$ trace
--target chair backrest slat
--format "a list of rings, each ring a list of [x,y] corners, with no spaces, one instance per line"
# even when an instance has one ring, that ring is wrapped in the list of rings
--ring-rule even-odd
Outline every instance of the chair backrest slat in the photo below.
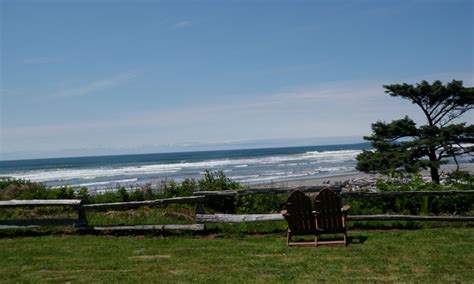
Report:
[[[329,189],[324,189],[319,192],[314,201],[314,208],[316,212],[316,218],[317,228],[324,231],[328,233],[335,232],[343,228],[342,219],[342,214],[341,210],[342,206],[342,198]]]
[[[290,195],[287,202],[287,216],[284,217],[288,220],[288,225],[291,231],[295,233],[306,234],[313,234],[316,230],[316,221],[314,215],[312,206],[311,201],[304,193],[298,190],[294,190]]]

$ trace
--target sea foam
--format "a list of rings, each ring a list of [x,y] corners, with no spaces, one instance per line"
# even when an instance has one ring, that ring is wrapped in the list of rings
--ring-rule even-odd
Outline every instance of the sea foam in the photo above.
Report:
[[[70,184],[81,186],[101,186],[109,184],[124,183],[150,179],[165,178],[171,176],[181,178],[190,176],[195,177],[207,169],[225,171],[228,176],[235,180],[245,182],[261,182],[273,180],[297,178],[316,175],[322,173],[331,173],[354,170],[355,158],[362,150],[336,150],[334,151],[307,151],[303,153],[272,155],[262,157],[209,159],[200,161],[182,161],[174,163],[155,163],[114,166],[109,166],[74,168],[58,168],[39,170],[14,171],[5,174],[17,178],[26,179],[36,182],[44,182]]]

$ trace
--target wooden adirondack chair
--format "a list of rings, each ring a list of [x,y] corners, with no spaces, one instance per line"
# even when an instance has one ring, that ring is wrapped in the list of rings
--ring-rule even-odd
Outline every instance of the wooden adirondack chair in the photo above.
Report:
[[[347,212],[351,206],[342,206],[342,197],[341,197],[329,189],[324,189],[319,192],[314,201],[314,208],[316,215],[316,227],[317,225],[316,245],[321,244],[342,244],[347,245],[347,231],[346,226]],[[342,240],[336,240],[320,241],[320,235],[325,234],[336,234],[341,233],[344,235]]]
[[[297,235],[311,235],[316,236],[317,231],[316,224],[315,214],[313,210],[310,198],[308,197],[302,192],[298,190],[294,190],[290,195],[287,201],[287,209],[281,212],[282,214],[288,222],[287,241],[288,246],[316,246],[316,238],[310,242],[292,242],[292,236]]]

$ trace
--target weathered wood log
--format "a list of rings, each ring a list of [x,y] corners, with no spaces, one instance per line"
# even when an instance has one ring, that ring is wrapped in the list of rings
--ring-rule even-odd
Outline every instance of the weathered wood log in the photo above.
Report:
[[[148,231],[167,231],[177,230],[182,231],[180,230],[193,231],[200,231],[204,230],[204,224],[169,224],[165,225],[131,225],[109,226],[86,226],[79,229],[89,231]]]
[[[32,206],[30,207],[45,206],[80,206],[82,201],[81,200],[73,199],[57,199],[53,200],[16,200],[0,201],[0,207],[27,207]]]
[[[232,190],[218,191],[197,191],[193,193],[193,195],[208,196],[237,196],[255,194],[286,194],[291,192],[295,190],[300,190],[300,191],[309,193],[312,192],[318,192],[325,188],[329,188],[336,192],[341,192],[341,186],[302,186],[300,187],[294,187],[272,188],[260,188],[241,190],[236,191]]]
[[[474,195],[474,190],[465,190],[463,191],[408,191],[386,192],[342,192],[341,194],[344,198],[351,199],[365,198],[386,197],[410,197],[433,196],[443,196],[466,195]]]
[[[205,227],[204,224],[169,224],[163,226],[163,230],[184,230],[199,231],[204,230]]]
[[[275,221],[284,219],[283,215],[279,214],[196,214],[196,222],[203,223],[239,223],[246,222],[267,221]]]
[[[241,223],[245,222],[268,221],[273,221],[284,220],[284,217],[280,214],[196,214],[196,221],[200,223]],[[346,219],[354,221],[374,221],[378,220],[380,221],[397,220],[404,221],[402,220],[425,221],[474,221],[474,216],[429,216],[407,215],[349,215]]]
[[[0,220],[0,229],[28,227],[38,227],[61,226],[76,226],[83,225],[80,220],[76,219],[60,218],[53,219],[27,219],[5,220]]]
[[[182,203],[191,203],[202,202],[205,200],[205,196],[191,196],[187,197],[179,197],[164,199],[151,200],[145,201],[123,202],[109,203],[95,204],[91,204],[83,205],[82,208],[88,210],[98,210],[119,209],[125,209],[138,208],[142,206],[150,206],[148,207],[163,205],[167,204]]]
[[[439,216],[405,215],[355,215],[351,216],[349,215],[347,220],[356,221],[390,221],[388,220],[404,221],[459,221],[463,222],[468,221],[474,221],[474,216]]]

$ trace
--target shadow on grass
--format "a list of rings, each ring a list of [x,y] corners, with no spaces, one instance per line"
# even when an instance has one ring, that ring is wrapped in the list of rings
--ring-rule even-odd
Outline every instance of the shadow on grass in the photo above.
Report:
[[[172,236],[200,236],[204,237],[208,236],[219,237],[235,237],[275,235],[286,237],[287,225],[283,222],[278,221],[276,222],[263,222],[236,224],[206,224],[205,230],[201,231],[134,230],[110,231],[79,230],[71,227],[41,228],[33,228],[11,229],[0,230],[0,238],[7,238],[36,237],[52,235],[101,235],[124,236],[157,236],[161,237]],[[474,222],[461,222],[457,223],[449,222],[427,222],[405,221],[398,222],[352,221],[348,227],[349,242],[353,244],[362,244],[367,238],[363,236],[353,236],[357,231],[362,230],[416,230],[430,228],[474,228]]]
[[[362,235],[358,235],[356,236],[348,236],[348,242],[350,245],[354,245],[363,244],[367,239],[367,237]]]
[[[428,221],[357,221],[355,222],[353,221],[349,223],[348,229],[377,230],[416,230],[428,228],[474,228],[474,222],[450,222]]]
[[[36,228],[33,229],[29,228],[22,229],[8,229],[0,230],[0,238],[12,238],[33,237],[37,237],[55,235],[73,235],[78,233],[74,229],[68,228],[63,229],[59,228],[53,228],[55,229],[48,228],[44,228],[40,229]]]

